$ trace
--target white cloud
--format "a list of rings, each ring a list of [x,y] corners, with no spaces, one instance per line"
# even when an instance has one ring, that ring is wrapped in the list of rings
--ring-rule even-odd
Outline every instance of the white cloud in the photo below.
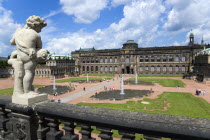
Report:
[[[148,0],[146,1],[133,1],[125,6],[123,12],[124,12],[124,16],[120,21],[116,23],[112,23],[109,27],[103,30],[99,29],[92,33],[88,33],[81,31],[75,33],[71,33],[66,35],[62,38],[53,38],[47,45],[47,49],[52,50],[51,53],[55,52],[59,54],[67,54],[81,47],[84,48],[91,47],[95,46],[95,48],[100,49],[121,48],[122,44],[126,41],[130,39],[134,39],[141,46],[146,45],[153,40],[157,31],[159,26],[158,23],[160,15],[164,12],[165,8],[162,4],[161,0]]]
[[[196,28],[202,24],[203,24],[209,21],[210,19],[210,11],[209,4],[210,6],[210,1],[202,0],[169,0],[171,1],[166,1],[166,5],[169,10],[170,8],[168,15],[166,23],[164,24],[164,28],[168,30],[169,31],[188,30],[192,28]]]
[[[11,52],[11,51],[15,49],[15,47],[13,46],[8,45],[11,38],[13,34],[16,30],[19,26],[20,28],[20,24],[15,23],[13,19],[12,18],[12,12],[8,10],[4,9],[0,4],[0,56],[8,56]]]
[[[60,0],[60,5],[61,3],[63,12],[67,14],[68,15],[74,15],[75,19],[73,20],[78,23],[90,23],[94,21],[95,20],[100,17],[100,11],[107,7],[108,1],[109,0]]]

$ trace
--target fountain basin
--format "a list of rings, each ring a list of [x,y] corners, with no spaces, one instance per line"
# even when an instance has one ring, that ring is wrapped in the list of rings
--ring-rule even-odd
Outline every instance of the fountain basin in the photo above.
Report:
[[[126,93],[122,95],[122,94],[119,93],[122,91],[118,90],[104,91],[99,93],[92,96],[90,97],[93,98],[101,100],[122,100],[126,99],[139,98],[146,96],[149,96],[151,92],[151,90],[138,90],[124,89],[124,93]]]
[[[47,86],[41,87],[37,89],[37,92],[40,93],[54,94],[53,85],[49,85]],[[68,86],[66,86],[56,85],[56,91],[58,95],[61,94],[72,91],[72,89]]]

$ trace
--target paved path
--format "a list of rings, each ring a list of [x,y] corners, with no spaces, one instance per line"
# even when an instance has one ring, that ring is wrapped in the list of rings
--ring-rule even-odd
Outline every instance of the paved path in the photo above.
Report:
[[[99,85],[86,89],[86,91],[81,91],[77,93],[71,95],[65,96],[67,97],[60,98],[60,99],[62,103],[66,103],[70,101],[80,97],[86,94],[88,94],[99,89],[105,87],[103,86],[108,86],[120,81],[120,78],[118,79],[115,78],[114,82],[113,80],[108,81],[110,82],[103,83]],[[56,102],[58,101],[57,99]]]

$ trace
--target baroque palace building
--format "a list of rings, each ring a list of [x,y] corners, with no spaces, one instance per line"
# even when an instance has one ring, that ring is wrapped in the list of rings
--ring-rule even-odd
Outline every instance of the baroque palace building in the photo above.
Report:
[[[193,71],[193,67],[195,59],[195,54],[200,51],[204,49],[203,40],[201,44],[194,44],[194,36],[192,32],[190,35],[190,41],[188,45],[184,46],[175,46],[153,47],[141,47],[139,48],[137,42],[136,44],[133,40],[129,40],[125,43],[124,43],[122,48],[118,49],[109,49],[97,50],[93,48],[80,49],[73,52],[71,56],[75,58],[75,67],[79,70],[79,74],[84,74],[88,73],[97,74],[133,74],[137,72],[139,74],[185,74],[191,71]],[[210,48],[209,44],[204,46],[207,48]]]

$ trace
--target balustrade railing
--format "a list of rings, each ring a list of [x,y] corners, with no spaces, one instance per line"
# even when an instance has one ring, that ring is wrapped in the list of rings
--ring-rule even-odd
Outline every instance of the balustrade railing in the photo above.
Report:
[[[143,134],[143,137],[137,139],[144,140],[159,140],[163,137],[172,139],[173,140],[206,140],[210,139],[210,126],[209,128],[210,120],[208,119],[204,119],[187,117],[157,114],[116,110],[107,109],[66,104],[51,102],[44,102],[31,106],[24,106],[11,103],[11,98],[7,96],[0,96],[0,140],[79,140],[77,139],[86,140],[93,140],[97,139],[108,140],[113,140],[113,130],[118,130],[120,135],[122,135],[122,140],[135,140],[135,134]],[[100,133],[98,136],[93,138],[92,133],[92,126],[95,126]],[[74,133],[76,129],[80,129],[78,133]]]

